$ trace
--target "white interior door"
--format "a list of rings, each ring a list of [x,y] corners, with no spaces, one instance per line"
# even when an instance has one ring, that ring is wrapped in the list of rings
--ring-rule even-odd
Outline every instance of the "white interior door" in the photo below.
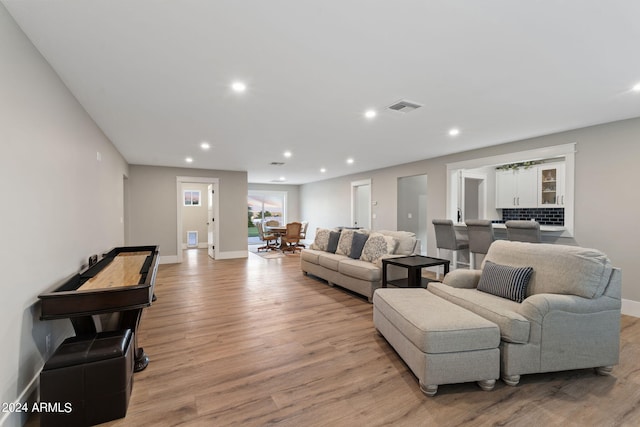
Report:
[[[352,226],[370,229],[371,227],[371,185],[370,180],[363,180],[365,181],[352,182]]]
[[[214,204],[214,195],[215,189],[213,184],[208,184],[208,208],[207,229],[208,233],[207,242],[208,254],[211,258],[215,259],[215,227]]]

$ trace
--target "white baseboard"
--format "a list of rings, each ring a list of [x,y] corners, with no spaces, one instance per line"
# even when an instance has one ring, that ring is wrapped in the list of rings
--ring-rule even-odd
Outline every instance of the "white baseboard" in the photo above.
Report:
[[[236,251],[222,252],[218,252],[216,259],[225,259],[248,258],[248,249],[243,251]],[[168,255],[166,256],[160,256],[159,264],[173,264],[178,263],[178,259],[177,255]],[[205,248],[207,247],[205,243]]]
[[[40,369],[38,372],[13,403],[17,405],[26,403],[30,409],[31,405],[38,400],[38,395],[37,395],[39,383]],[[24,426],[31,412],[19,412],[5,412],[1,418],[0,416],[0,427],[19,427]]]
[[[242,250],[244,251],[240,251],[218,252],[216,258],[217,259],[230,259],[243,258],[247,258],[248,256],[248,250]]]
[[[173,264],[178,263],[178,259],[177,255],[172,255],[170,256],[160,256],[159,264]]]
[[[198,249],[207,249],[208,247],[208,243],[206,242],[199,242],[197,246]],[[182,244],[182,249],[185,250],[189,248],[187,244],[185,243]]]
[[[622,299],[622,314],[631,316],[636,317],[640,317],[640,302],[635,301],[626,299]]]

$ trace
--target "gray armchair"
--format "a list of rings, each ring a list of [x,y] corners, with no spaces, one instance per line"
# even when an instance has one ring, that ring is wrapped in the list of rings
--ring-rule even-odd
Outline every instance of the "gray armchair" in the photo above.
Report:
[[[520,303],[476,289],[483,270],[455,270],[445,277],[444,283],[431,283],[428,289],[433,293],[468,309],[498,325],[501,333],[500,353],[502,378],[508,385],[516,385],[523,374],[590,368],[595,368],[598,374],[607,374],[619,361],[619,343],[621,304],[621,271],[613,267],[605,254],[596,250],[572,246],[515,242],[499,240],[492,244],[483,263],[483,269],[487,262],[515,267],[532,267],[533,271],[526,290],[526,298]]]

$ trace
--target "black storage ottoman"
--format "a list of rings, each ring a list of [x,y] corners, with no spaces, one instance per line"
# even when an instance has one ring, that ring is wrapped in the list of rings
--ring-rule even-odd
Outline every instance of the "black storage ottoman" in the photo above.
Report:
[[[126,413],[133,384],[133,333],[129,329],[120,331],[103,332],[87,336],[72,337],[65,340],[46,363],[40,375],[40,400],[60,409],[56,411],[45,411],[41,413],[41,426],[89,426],[124,417]]]

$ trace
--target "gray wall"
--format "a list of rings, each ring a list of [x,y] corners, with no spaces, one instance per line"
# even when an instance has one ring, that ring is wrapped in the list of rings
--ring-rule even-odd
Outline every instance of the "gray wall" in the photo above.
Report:
[[[0,155],[0,193],[2,197],[0,232],[3,243],[0,247],[0,256],[2,273],[0,307],[0,402],[10,403],[29,395],[37,382],[37,377],[46,357],[46,336],[50,334],[53,349],[72,332],[69,320],[40,321],[37,295],[58,284],[79,270],[90,254],[99,254],[110,248],[124,244],[123,211],[123,176],[128,173],[125,161],[14,22],[4,7],[0,4]],[[24,422],[20,414],[0,413],[0,425],[17,426]],[[96,160],[99,151],[102,161]]]
[[[372,208],[378,217],[372,222],[375,229],[396,228],[396,182],[398,177],[420,174],[428,174],[428,222],[435,218],[444,217],[446,210],[446,164],[537,148],[577,142],[575,181],[575,243],[582,246],[596,248],[608,254],[614,265],[623,269],[623,298],[640,303],[640,285],[633,278],[640,276],[640,266],[636,261],[636,249],[640,240],[640,228],[631,225],[632,213],[640,210],[640,193],[634,188],[640,180],[640,169],[637,165],[640,155],[640,118],[637,118],[580,129],[456,154],[304,185],[300,188],[302,216],[317,220],[319,226],[330,227],[340,225],[348,220],[350,206],[349,183],[354,180],[372,178],[372,200],[379,203]],[[433,227],[428,227],[428,254],[435,254],[435,238]]]
[[[223,171],[134,165],[130,165],[129,193],[130,219],[130,240],[126,243],[131,245],[154,244],[160,245],[161,257],[177,256],[177,187],[176,180],[178,176],[219,178],[219,183],[219,232],[219,251],[232,253],[239,252],[247,252],[247,226],[246,222],[247,202],[247,172]]]
[[[426,239],[426,209],[428,177],[424,175],[402,177],[397,180],[398,190],[397,217],[397,229],[407,231],[414,232],[420,241],[420,253],[426,253],[425,243]]]

